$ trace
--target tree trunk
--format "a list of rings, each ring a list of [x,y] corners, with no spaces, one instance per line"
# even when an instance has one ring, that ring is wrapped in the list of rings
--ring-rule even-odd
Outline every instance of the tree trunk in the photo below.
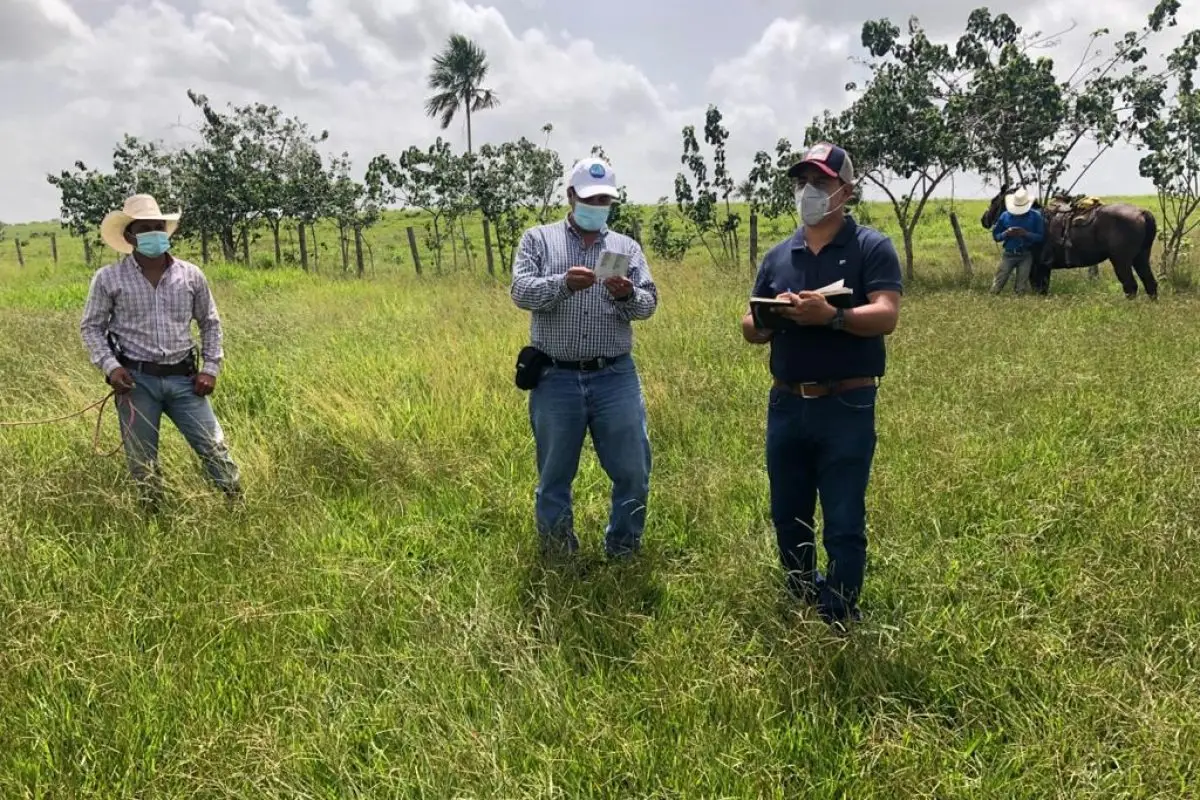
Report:
[[[315,273],[320,271],[320,248],[315,223],[310,224],[310,229],[313,246],[313,264]]]
[[[201,252],[202,264],[205,268],[209,265],[210,257],[210,239],[208,231],[201,231]]]
[[[912,281],[914,277],[914,259],[913,236],[913,228],[909,227],[902,228],[905,252],[905,281]]]
[[[281,220],[276,219],[272,219],[271,223],[273,231],[274,243],[274,256],[276,269],[280,267],[282,262],[280,235]]]
[[[303,271],[307,272],[309,268],[308,259],[306,225],[302,222],[297,225],[297,230],[299,242],[300,258],[301,267]]]
[[[343,267],[343,273],[348,272],[349,266],[349,247],[348,239],[346,235],[346,224],[339,222],[339,236]]]
[[[83,245],[85,261],[85,265],[90,268],[92,264],[92,253],[91,242],[88,234],[86,232],[83,237]]]
[[[226,262],[233,263],[237,260],[236,252],[235,235],[232,227],[225,227],[222,231],[220,236],[223,254],[223,256]]]
[[[243,263],[247,266],[250,266],[250,253],[249,249],[250,235],[249,225],[243,226],[242,235]]]
[[[467,144],[468,154],[472,154],[472,137],[471,114],[471,102],[474,91],[474,87],[470,87],[464,99],[464,106],[466,114]],[[470,185],[470,174],[468,171],[468,185]]]

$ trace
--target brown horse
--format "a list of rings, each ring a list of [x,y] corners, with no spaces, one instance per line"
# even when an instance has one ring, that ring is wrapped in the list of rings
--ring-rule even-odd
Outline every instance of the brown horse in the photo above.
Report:
[[[1138,294],[1138,284],[1134,277],[1135,270],[1149,298],[1157,299],[1158,287],[1150,262],[1151,250],[1157,234],[1157,221],[1150,211],[1125,203],[1102,204],[1087,210],[1073,210],[1066,198],[1054,198],[1044,207],[1034,203],[1044,216],[1046,224],[1046,237],[1043,244],[1033,248],[1033,265],[1030,284],[1040,294],[1048,293],[1051,270],[1093,267],[1106,260],[1110,261],[1127,298],[1132,299]],[[980,220],[984,228],[991,229],[1004,208],[1004,197],[1013,190],[1007,184],[992,200]]]

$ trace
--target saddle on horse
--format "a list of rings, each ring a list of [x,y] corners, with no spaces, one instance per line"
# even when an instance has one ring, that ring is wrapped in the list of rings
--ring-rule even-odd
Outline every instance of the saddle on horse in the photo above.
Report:
[[[1094,196],[1081,195],[1073,197],[1061,196],[1052,198],[1045,207],[1047,238],[1049,242],[1061,242],[1066,265],[1071,267],[1072,233],[1073,229],[1088,227],[1093,223],[1099,210],[1104,204],[1100,198]]]

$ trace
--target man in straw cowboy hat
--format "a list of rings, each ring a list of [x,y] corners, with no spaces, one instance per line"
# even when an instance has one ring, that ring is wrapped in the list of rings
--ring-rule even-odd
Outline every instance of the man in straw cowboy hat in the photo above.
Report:
[[[998,294],[1003,289],[1014,269],[1017,273],[1014,289],[1017,294],[1023,294],[1029,290],[1034,247],[1044,239],[1045,233],[1044,220],[1039,210],[1032,208],[1033,199],[1024,187],[1005,196],[1006,210],[1000,214],[993,228],[993,236],[996,242],[1003,242],[1003,254],[991,290],[992,294]]]
[[[118,409],[128,467],[150,508],[156,510],[162,494],[157,465],[160,420],[163,414],[170,418],[199,458],[209,477],[231,500],[241,496],[239,470],[231,458],[220,425],[207,398],[213,391],[223,357],[221,322],[206,278],[197,266],[170,254],[170,236],[178,226],[180,214],[163,214],[153,196],[140,194],[127,198],[122,209],[110,212],[100,225],[101,240],[126,257],[94,273],[80,327],[82,338],[92,360],[118,395]],[[201,333],[201,365],[197,363],[190,327],[194,318]]]

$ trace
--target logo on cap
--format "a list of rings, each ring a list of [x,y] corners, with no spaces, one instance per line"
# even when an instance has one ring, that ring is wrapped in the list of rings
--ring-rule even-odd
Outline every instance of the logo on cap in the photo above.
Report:
[[[817,144],[810,149],[804,160],[819,160],[823,161],[827,160],[831,153],[831,149],[829,145],[825,144]]]
[[[602,164],[596,163],[589,168],[589,174],[595,178],[601,178],[605,176],[605,170]]]

